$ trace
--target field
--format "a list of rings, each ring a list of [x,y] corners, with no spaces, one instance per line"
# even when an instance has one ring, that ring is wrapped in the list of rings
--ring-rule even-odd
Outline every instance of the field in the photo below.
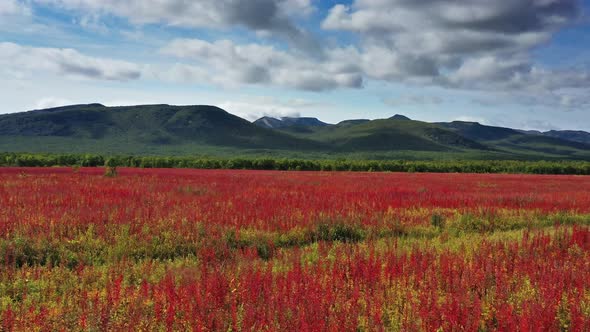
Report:
[[[106,177],[104,168],[0,168],[0,331],[118,330],[171,331],[482,331],[590,330],[590,176],[478,174],[308,172],[119,168],[116,176]]]

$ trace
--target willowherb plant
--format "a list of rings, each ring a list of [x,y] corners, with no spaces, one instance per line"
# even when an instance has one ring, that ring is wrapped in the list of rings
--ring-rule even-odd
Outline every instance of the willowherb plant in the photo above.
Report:
[[[165,169],[128,169],[116,181],[104,180],[103,170],[120,166],[109,162],[103,168],[85,168],[73,177],[70,168],[0,168],[0,331],[109,330],[178,330],[249,331],[253,330],[340,331],[499,331],[562,330],[590,331],[590,226],[590,177],[462,174],[335,173]],[[563,221],[556,227],[553,220]]]

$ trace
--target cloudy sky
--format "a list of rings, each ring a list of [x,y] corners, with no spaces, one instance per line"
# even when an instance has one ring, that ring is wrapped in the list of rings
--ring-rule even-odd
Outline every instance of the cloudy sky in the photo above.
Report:
[[[280,116],[315,116],[329,123],[352,118],[383,118],[398,113],[426,121],[467,120],[526,129],[590,129],[590,0],[277,0],[0,0],[0,88],[2,99],[0,114],[68,104],[100,102],[107,105],[162,103],[173,104],[213,104],[251,120],[263,115]]]

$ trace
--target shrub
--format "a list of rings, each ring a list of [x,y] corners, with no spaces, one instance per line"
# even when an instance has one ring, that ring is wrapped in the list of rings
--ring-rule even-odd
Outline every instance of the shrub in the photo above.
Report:
[[[115,167],[107,166],[106,168],[105,166],[105,171],[104,176],[107,177],[116,177],[118,175],[117,168]]]
[[[334,224],[326,223],[320,223],[317,227],[314,234],[313,238],[317,241],[327,241],[331,242],[336,241],[353,243],[361,241],[365,237],[361,228],[354,225],[343,223],[345,222],[339,222]]]
[[[446,225],[445,217],[443,215],[436,213],[431,216],[431,225],[436,228],[440,229],[444,229]]]

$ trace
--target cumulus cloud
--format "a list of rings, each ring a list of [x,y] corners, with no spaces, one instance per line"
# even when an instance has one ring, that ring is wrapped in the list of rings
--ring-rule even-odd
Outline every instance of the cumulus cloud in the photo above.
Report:
[[[0,17],[4,16],[15,15],[30,15],[30,10],[29,6],[22,2],[17,0],[3,0],[0,4]]]
[[[18,0],[4,0],[0,2],[0,31],[10,31],[15,29],[24,30],[22,29],[29,30],[31,28],[25,25],[31,24],[30,23],[32,15],[32,11],[28,3],[25,3]]]
[[[3,16],[30,12],[29,4],[40,4],[77,14],[77,23],[93,31],[104,33],[108,30],[102,20],[106,15],[125,19],[134,24],[135,33],[122,33],[131,38],[145,38],[143,25],[154,24],[192,29],[214,29],[240,36],[241,40],[256,36],[262,40],[245,44],[229,40],[176,39],[161,49],[161,53],[170,56],[169,63],[149,66],[149,73],[142,67],[127,62],[89,57],[74,50],[63,49],[23,48],[15,53],[23,55],[12,63],[0,54],[0,62],[5,61],[4,72],[18,73],[23,68],[41,69],[62,75],[99,79],[124,81],[144,77],[166,80],[213,83],[221,86],[260,85],[276,86],[309,91],[324,91],[341,88],[361,88],[368,80],[435,86],[465,90],[502,91],[525,102],[544,94],[544,102],[562,108],[589,107],[583,96],[590,94],[588,69],[573,70],[547,69],[535,63],[532,51],[552,39],[556,32],[579,21],[583,11],[580,0],[420,0],[351,0],[349,5],[336,3],[325,15],[320,27],[326,32],[317,35],[310,29],[305,29],[313,20],[301,25],[301,21],[320,11],[314,0],[127,0],[0,0],[0,25]],[[337,47],[325,47],[332,36]],[[243,29],[256,32],[243,38]],[[0,51],[6,53],[10,44],[4,43]],[[280,44],[270,35],[288,41]],[[343,30],[353,38],[341,38]]]
[[[79,10],[96,13],[104,13],[124,17],[137,24],[159,23],[177,26],[192,27],[210,27],[214,28],[225,27],[238,24],[255,29],[268,30],[285,25],[289,25],[289,16],[307,15],[313,12],[315,8],[310,0],[251,0],[247,1],[235,0],[203,0],[197,1],[175,0],[130,0],[126,1],[112,0],[33,0],[34,2],[48,5],[57,6],[70,10]]]
[[[293,18],[308,15],[316,10],[310,0],[203,0],[197,1],[175,0],[128,0],[124,1],[116,0],[32,0],[38,3],[59,7],[64,9],[81,11],[85,14],[109,14],[125,18],[135,24],[161,24],[192,28],[201,28],[224,29],[235,26],[240,26],[258,32],[277,35],[287,40],[299,48],[312,52],[320,52],[319,44],[312,35],[297,27],[293,22]]]
[[[406,0],[356,0],[349,6],[340,4],[333,6],[322,23],[323,29],[331,31],[346,31],[359,36],[358,52],[363,74],[370,78],[395,82],[401,81],[463,89],[500,90],[504,91],[525,90],[531,93],[550,92],[559,100],[573,100],[559,95],[559,90],[570,88],[585,89],[590,85],[588,70],[572,72],[558,69],[550,70],[542,68],[535,64],[530,54],[533,49],[549,41],[558,30],[577,22],[583,12],[579,0],[499,0],[493,1],[461,0],[457,1],[435,0],[414,1]]]
[[[20,76],[36,74],[40,71],[45,72],[72,77],[102,80],[123,81],[135,80],[141,77],[141,69],[136,65],[128,62],[115,60],[92,57],[84,55],[73,49],[41,48],[24,46],[7,42],[2,42],[0,45],[0,65],[5,72]]]
[[[525,73],[529,73],[532,69],[528,58],[515,56],[505,59],[494,56],[483,56],[479,57],[473,57],[465,59],[458,69],[450,74],[448,78],[450,83],[459,86],[470,86],[471,88],[488,86],[492,83],[499,82],[506,83],[512,81],[517,80],[519,76]]]
[[[321,57],[308,56],[293,50],[280,50],[273,46],[252,43],[241,45],[229,40],[221,40],[213,42],[196,39],[177,39],[162,48],[160,52],[185,60],[183,64],[177,64],[168,75],[184,81],[209,81],[220,85],[231,86],[242,84],[260,84],[280,86],[310,91],[323,91],[341,88],[363,88],[364,77],[375,79],[421,83],[433,83],[438,75],[436,64],[424,57],[393,53],[384,48],[376,46],[362,51],[352,46],[327,49]]]
[[[345,55],[342,50],[337,49],[332,51],[322,60],[312,57],[307,57],[276,49],[275,47],[257,44],[240,45],[228,40],[224,40],[213,42],[195,39],[176,39],[163,48],[161,52],[189,62],[184,64],[178,64],[172,72],[174,77],[187,81],[197,81],[204,80],[223,85],[246,84],[267,84],[311,91],[323,91],[341,87],[356,88],[362,86],[362,74],[350,59],[345,59]]]
[[[338,5],[333,7],[322,25],[325,29],[354,31],[381,41],[387,40],[395,46],[401,38],[403,44],[408,40],[419,41],[413,48],[419,52],[424,47],[431,47],[426,42],[440,40],[436,48],[426,50],[431,51],[437,48],[441,51],[452,53],[457,52],[508,48],[522,44],[526,46],[540,39],[539,35],[550,33],[577,18],[581,11],[579,1],[575,0],[505,0],[489,1],[467,0],[452,1],[438,0],[411,1],[407,0],[355,0],[352,6]],[[457,49],[446,47],[454,39],[456,46],[462,46]]]
[[[297,17],[297,16],[306,17],[316,12],[317,8],[313,5],[312,0],[287,0],[279,2],[279,6],[280,6],[284,13],[288,13],[289,15]]]

